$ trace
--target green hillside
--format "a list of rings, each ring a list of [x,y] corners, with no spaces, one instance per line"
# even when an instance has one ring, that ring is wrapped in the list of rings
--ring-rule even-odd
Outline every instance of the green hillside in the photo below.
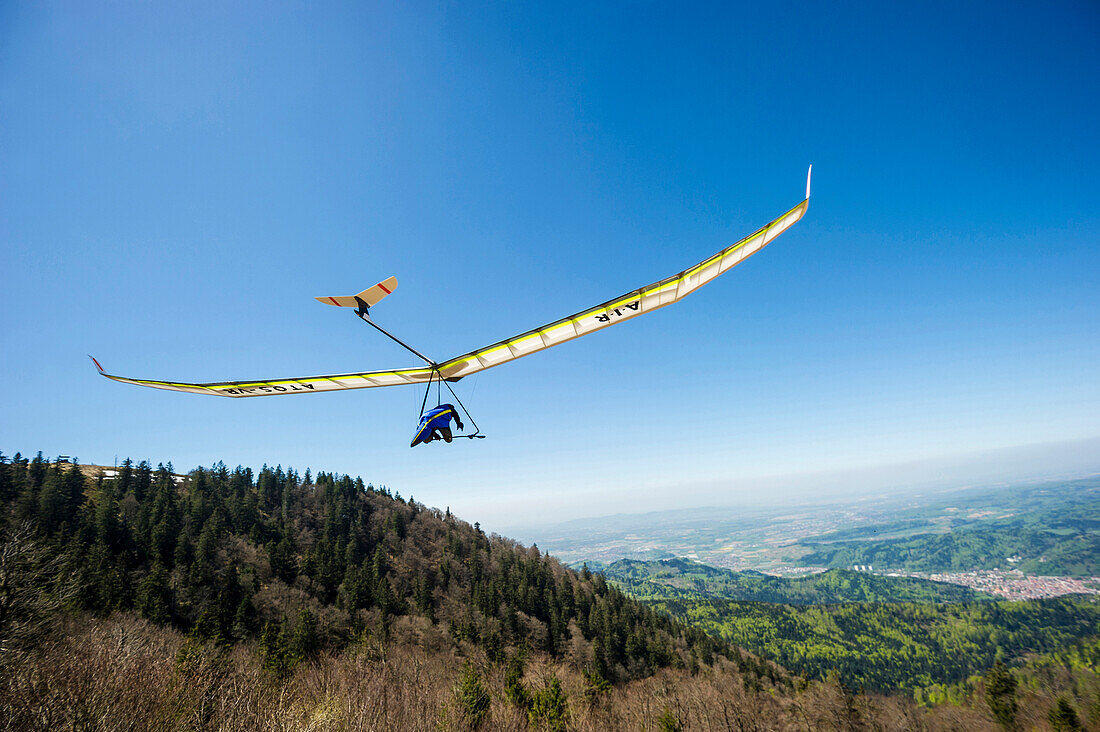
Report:
[[[913,578],[880,576],[867,573],[835,569],[819,574],[793,578],[776,577],[753,571],[735,572],[681,559],[647,562],[623,559],[601,568],[603,575],[633,596],[644,600],[702,597],[799,605],[833,604],[855,602],[912,602],[916,603],[963,602],[992,598],[961,586]]]
[[[999,658],[1017,666],[1025,663],[1029,654],[1080,655],[1079,648],[1093,647],[1100,632],[1100,603],[1097,599],[1067,598],[1021,602],[995,602],[932,604],[898,603],[854,603],[830,606],[796,606],[706,598],[648,600],[649,605],[810,677],[823,678],[833,671],[850,687],[880,690],[915,690],[937,685],[957,683],[986,670]]]
[[[1040,510],[954,529],[947,533],[929,533],[894,539],[800,543],[810,549],[799,561],[808,566],[849,567],[856,564],[910,571],[969,571],[979,569],[1016,568],[1030,574],[1084,576],[1100,576],[1100,499],[1096,498],[1097,489],[1090,485],[1080,488],[1077,500],[1062,506]]]
[[[754,572],[734,572],[681,559],[650,562],[619,560],[603,568],[604,576],[650,606],[802,674],[821,679],[834,672],[848,686],[878,690],[919,690],[958,683],[987,669],[999,658],[1020,666],[1033,654],[1048,654],[1060,659],[1093,658],[1081,649],[1094,647],[1100,633],[1100,604],[1095,599],[1075,598],[1025,602],[995,602],[965,587],[911,578],[894,578],[838,569],[800,578],[778,578]]]

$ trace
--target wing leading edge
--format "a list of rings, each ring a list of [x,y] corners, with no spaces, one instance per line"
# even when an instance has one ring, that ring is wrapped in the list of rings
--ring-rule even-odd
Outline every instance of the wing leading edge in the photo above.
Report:
[[[807,183],[807,198],[793,208],[751,234],[692,267],[672,276],[603,303],[519,335],[446,361],[439,365],[439,372],[448,380],[455,380],[577,338],[676,302],[754,254],[802,218],[808,207],[809,180]],[[137,379],[107,374],[93,358],[100,375],[116,381],[167,390],[232,397],[243,397],[303,393],[427,383],[434,376],[431,368],[423,367],[270,380],[193,383]]]
[[[809,206],[808,198],[789,211],[750,235],[692,267],[677,274],[575,314],[492,345],[449,360],[440,365],[440,374],[449,379],[460,378],[585,335],[677,302],[758,251],[801,218]]]

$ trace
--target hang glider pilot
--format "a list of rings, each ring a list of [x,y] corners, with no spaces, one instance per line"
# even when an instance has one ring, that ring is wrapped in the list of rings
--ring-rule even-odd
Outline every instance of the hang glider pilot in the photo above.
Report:
[[[465,428],[454,406],[450,404],[443,404],[426,412],[420,420],[417,432],[410,446],[414,447],[421,443],[428,443],[434,440],[441,439],[448,443],[452,442],[453,436],[450,426],[450,420],[454,420],[459,431]]]

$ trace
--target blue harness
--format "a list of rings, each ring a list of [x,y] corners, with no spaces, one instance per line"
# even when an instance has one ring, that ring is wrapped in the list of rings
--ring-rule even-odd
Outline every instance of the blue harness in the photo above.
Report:
[[[450,420],[458,420],[457,413],[453,405],[449,404],[443,404],[424,413],[419,422],[417,431],[410,446],[414,447],[418,444],[425,443],[435,429],[449,428]]]

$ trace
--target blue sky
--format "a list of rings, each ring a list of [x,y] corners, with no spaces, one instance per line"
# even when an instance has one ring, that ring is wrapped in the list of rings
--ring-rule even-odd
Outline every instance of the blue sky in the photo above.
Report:
[[[0,313],[0,449],[69,454],[99,464],[129,455],[177,465],[275,463],[352,473],[495,528],[618,511],[818,497],[840,475],[872,472],[884,487],[909,481],[919,463],[940,480],[980,480],[981,474],[944,467],[1023,444],[1057,446],[1024,473],[1100,470],[1100,219],[1095,197],[1100,160],[1100,11],[1095,3],[829,3],[682,4],[166,3],[109,2],[0,4]],[[312,296],[351,293],[393,274],[401,288],[374,312],[377,320],[438,360],[498,340],[680,270],[746,234],[798,202],[812,161],[815,193],[807,217],[766,250],[677,306],[467,379],[458,390],[489,440],[408,449],[422,394],[418,389],[381,389],[298,397],[228,400],[129,387],[98,378],[84,355],[91,352],[114,374],[195,381],[295,376],[414,365],[412,358],[345,313],[315,303]]]

